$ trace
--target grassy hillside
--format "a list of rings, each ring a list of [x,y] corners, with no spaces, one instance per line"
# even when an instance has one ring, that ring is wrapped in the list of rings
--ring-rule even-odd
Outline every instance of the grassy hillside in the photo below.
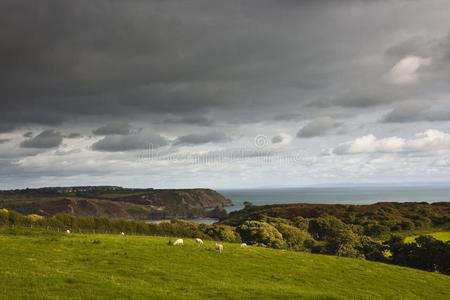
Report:
[[[167,246],[168,238],[139,236],[63,234],[29,229],[0,230],[0,295],[7,299],[27,298],[32,299],[59,299],[64,298],[87,299],[102,299],[122,298],[145,299],[179,298],[194,299],[262,299],[266,298],[293,299],[448,299],[450,295],[450,276],[361,260],[253,247],[240,248],[238,244],[224,244],[224,253],[220,254],[215,251],[213,242],[207,242],[202,246],[196,245],[193,240],[185,239],[185,246]]]

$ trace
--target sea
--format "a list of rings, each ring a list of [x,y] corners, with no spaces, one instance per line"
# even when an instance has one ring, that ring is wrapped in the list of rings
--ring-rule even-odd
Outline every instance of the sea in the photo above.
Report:
[[[234,205],[225,209],[229,212],[239,210],[244,208],[244,202],[250,202],[254,205],[287,204],[298,203],[329,204],[371,204],[379,202],[450,202],[450,186],[442,186],[372,186],[368,187],[364,186],[340,187],[316,187],[257,189],[238,189],[216,190],[220,193],[233,201]],[[213,219],[191,220],[198,223],[205,223],[212,224],[218,220]]]
[[[227,211],[230,212],[244,208],[244,202],[248,201],[255,205],[285,204],[300,203],[325,204],[371,204],[379,202],[450,202],[450,186],[401,186],[391,187],[387,186],[365,187],[358,186],[356,187],[313,187],[291,188],[257,189],[252,189],[218,190],[219,193],[232,200],[235,205],[231,207],[227,207]]]

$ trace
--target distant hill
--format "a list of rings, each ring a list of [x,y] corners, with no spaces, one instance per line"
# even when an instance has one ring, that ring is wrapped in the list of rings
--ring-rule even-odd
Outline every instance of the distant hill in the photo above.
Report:
[[[17,211],[23,214],[36,214],[44,216],[52,216],[58,213],[66,213],[81,216],[105,216],[113,218],[122,218],[138,220],[145,220],[175,218],[193,218],[208,217],[223,218],[227,215],[224,207],[233,205],[232,201],[213,190],[207,189],[136,189],[113,186],[75,186],[73,187],[50,187],[35,189],[0,191],[0,208],[5,208]]]
[[[236,226],[237,226],[248,220],[260,220],[266,217],[271,217],[287,219],[292,221],[299,217],[304,218],[316,218],[328,215],[333,216],[348,224],[354,224],[365,225],[376,222],[375,223],[389,227],[392,231],[404,230],[408,230],[412,227],[443,226],[448,226],[450,218],[450,202],[438,202],[429,204],[425,202],[407,202],[403,203],[397,202],[379,202],[379,203],[363,205],[339,204],[308,204],[304,203],[292,204],[277,204],[271,205],[255,206],[250,203],[246,203],[246,207],[242,210],[231,212],[228,218],[221,223]]]

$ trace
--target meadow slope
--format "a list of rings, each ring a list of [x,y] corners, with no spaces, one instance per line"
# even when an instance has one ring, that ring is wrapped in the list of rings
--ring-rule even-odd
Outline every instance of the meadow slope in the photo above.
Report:
[[[54,233],[41,230],[17,229],[13,230],[0,230],[0,295],[5,299],[170,299],[178,298],[191,299],[450,299],[450,276],[362,260],[252,247],[240,248],[238,244],[224,244],[224,254],[217,253],[214,249],[214,243],[206,241],[203,246],[198,246],[193,240],[185,239],[185,246],[167,246],[169,238],[159,237]]]

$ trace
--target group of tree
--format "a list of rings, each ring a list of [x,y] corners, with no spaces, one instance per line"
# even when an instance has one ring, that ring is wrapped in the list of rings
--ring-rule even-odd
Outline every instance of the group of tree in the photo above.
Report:
[[[144,235],[200,238],[208,240],[218,240],[230,242],[240,242],[241,240],[239,235],[232,226],[222,225],[217,225],[199,224],[192,222],[188,222],[178,219],[173,219],[169,222],[153,223],[140,222],[132,220],[116,219],[112,219],[105,217],[84,217],[65,214],[58,214],[53,217],[44,217],[34,214],[25,216],[14,211],[9,211],[5,209],[0,209],[0,227],[13,227],[17,226],[30,227],[38,227],[61,232],[68,230],[75,233],[105,233],[118,234],[123,232],[129,235]]]

